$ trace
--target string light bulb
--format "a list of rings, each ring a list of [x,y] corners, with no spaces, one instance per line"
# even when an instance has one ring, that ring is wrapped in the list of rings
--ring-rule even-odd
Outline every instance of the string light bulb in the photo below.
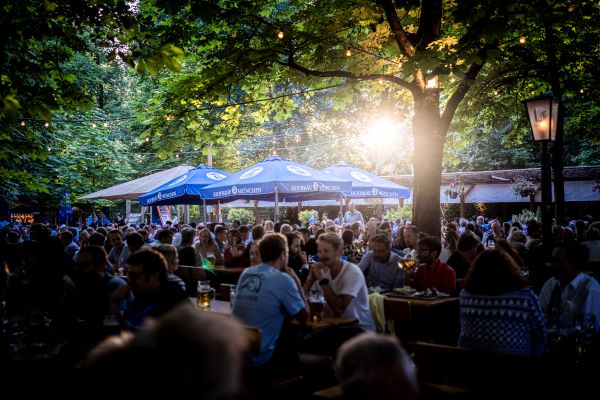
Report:
[[[580,94],[583,94],[584,93],[584,89],[582,87],[579,91]]]
[[[179,153],[176,153],[175,157],[176,155],[176,158],[178,158],[180,157]]]
[[[345,53],[347,57],[351,57],[352,56],[352,52],[349,47],[348,49],[347,47],[346,53]]]
[[[146,137],[145,140],[147,142],[151,141],[150,140],[150,137]]]
[[[284,37],[285,36],[283,31],[279,31],[277,34],[277,36],[279,39],[283,39]]]
[[[48,124],[50,123],[46,121],[44,124],[44,127],[48,128],[50,124]]]
[[[23,119],[20,123],[21,128],[22,127],[26,126],[26,123]]]
[[[171,121],[173,117],[173,115],[171,114],[167,114],[166,119],[167,121]]]
[[[106,120],[103,124],[104,127],[108,127],[108,123]]]
[[[94,122],[93,124],[92,122],[92,128],[96,128],[97,126],[98,125]]]
[[[525,44],[526,42],[526,38],[525,36],[521,36],[519,39],[519,43],[521,44]]]
[[[51,149],[53,148],[49,147],[46,149],[50,152],[53,150]]]

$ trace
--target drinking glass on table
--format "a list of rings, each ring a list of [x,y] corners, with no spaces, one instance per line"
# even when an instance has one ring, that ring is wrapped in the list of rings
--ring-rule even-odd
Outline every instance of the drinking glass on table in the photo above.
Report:
[[[215,298],[215,289],[211,287],[209,281],[199,281],[197,287],[197,304],[199,308],[206,310],[210,309],[210,304],[211,300]]]
[[[322,292],[318,290],[311,290],[308,300],[309,304],[310,312],[310,321],[317,322],[322,320],[324,316],[325,303],[326,303],[324,296]]]

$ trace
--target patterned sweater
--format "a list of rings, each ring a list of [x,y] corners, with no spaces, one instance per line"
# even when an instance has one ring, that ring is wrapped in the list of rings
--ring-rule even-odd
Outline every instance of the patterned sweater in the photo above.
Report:
[[[458,344],[461,347],[477,348],[482,350],[503,352],[526,356],[540,356],[545,348],[546,330],[544,317],[538,302],[537,296],[530,288],[524,288],[519,290],[499,295],[474,295],[465,290],[460,292],[460,321],[461,329]]]

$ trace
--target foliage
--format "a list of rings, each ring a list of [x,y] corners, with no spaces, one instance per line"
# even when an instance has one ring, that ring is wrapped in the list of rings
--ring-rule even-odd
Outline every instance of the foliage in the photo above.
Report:
[[[522,226],[526,225],[528,221],[532,220],[536,220],[537,222],[541,223],[542,216],[541,215],[541,209],[538,207],[535,213],[527,209],[523,209],[519,214],[513,215],[512,214],[512,219],[513,223],[515,222],[519,222]]]
[[[101,75],[102,65],[90,69],[93,63],[74,69],[69,67],[75,61],[88,57],[90,49],[96,49],[91,58],[100,64],[105,60],[111,61],[118,57],[130,65],[156,71],[165,66],[176,70],[181,51],[167,43],[160,43],[145,32],[144,21],[126,1],[110,0],[100,3],[90,0],[63,0],[59,2],[23,0],[4,0],[0,7],[0,146],[0,189],[4,199],[38,196],[34,193],[44,193],[51,196],[53,189],[47,186],[52,181],[44,175],[43,163],[49,158],[48,147],[53,147],[42,129],[35,129],[56,117],[81,113],[92,108],[96,100],[101,100],[104,82],[112,75],[108,68]],[[103,94],[109,97],[116,94],[108,90]],[[24,120],[28,123],[21,127],[18,120]],[[103,107],[102,100],[97,105]]]
[[[387,210],[386,214],[383,216],[384,220],[391,221],[396,221],[397,219],[401,219],[404,221],[410,221],[412,217],[412,207],[407,205],[395,209],[391,209]]]
[[[537,190],[537,185],[535,179],[530,178],[523,176],[517,176],[513,179],[511,187],[515,195],[519,195],[523,197],[528,197],[536,194]]]
[[[309,220],[315,216],[316,214],[318,217],[318,212],[315,210],[304,210],[300,212],[299,211],[298,218],[299,220],[303,226],[308,226],[309,222]]]
[[[592,191],[595,192],[600,192],[600,182],[595,182],[590,186],[592,187]]]
[[[236,220],[238,220],[243,224],[248,224],[254,222],[254,213],[248,209],[242,208],[231,208],[228,210],[227,219],[228,223],[231,224]]]
[[[454,199],[461,194],[464,190],[464,185],[461,183],[457,182],[455,178],[452,178],[447,188],[445,189],[444,194],[448,197]]]

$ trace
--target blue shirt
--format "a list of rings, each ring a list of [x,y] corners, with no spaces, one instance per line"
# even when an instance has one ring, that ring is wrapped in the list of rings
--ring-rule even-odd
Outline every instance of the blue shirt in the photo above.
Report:
[[[263,364],[269,361],[275,349],[276,342],[279,336],[285,316],[296,316],[301,310],[305,308],[305,304],[292,277],[265,263],[261,263],[257,266],[245,269],[239,279],[236,289],[236,295],[232,313],[245,324],[261,329],[261,352],[257,355],[248,355],[248,365],[254,366]]]

